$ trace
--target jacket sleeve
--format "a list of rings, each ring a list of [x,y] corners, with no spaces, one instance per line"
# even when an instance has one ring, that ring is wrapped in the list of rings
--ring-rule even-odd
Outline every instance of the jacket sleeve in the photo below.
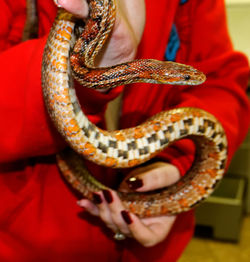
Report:
[[[7,1],[1,1],[1,6],[0,15],[1,19],[0,52],[1,92],[0,99],[0,111],[2,124],[0,130],[0,162],[7,162],[39,154],[52,152],[51,145],[56,145],[52,140],[51,129],[48,123],[42,99],[41,84],[41,62],[43,50],[46,40],[46,35],[42,38],[21,43],[21,38],[25,20],[26,7],[21,5],[21,1],[17,1],[16,6],[12,3]]]
[[[46,40],[46,36],[43,39],[33,40],[22,43],[8,49],[0,53],[0,69],[2,73],[2,78],[0,105],[1,118],[3,124],[0,130],[0,146],[1,150],[0,159],[1,162],[11,161],[26,157],[52,153],[55,150],[57,142],[53,141],[52,130],[49,123],[43,102],[41,86],[41,63],[43,50]]]
[[[1,21],[0,44],[1,48],[0,53],[1,90],[0,101],[1,128],[0,129],[0,162],[8,162],[35,156],[53,154],[65,146],[64,142],[53,126],[47,114],[43,99],[41,83],[41,71],[42,57],[48,34],[55,15],[55,8],[46,5],[47,1],[41,1],[41,6],[38,7],[39,12],[39,30],[40,38],[21,43],[21,37],[25,19],[25,6],[17,6],[11,1],[8,6],[4,1],[0,1],[1,5],[0,13]],[[78,87],[78,94],[84,107],[85,112],[94,123],[101,125],[103,120],[103,116],[107,102],[118,94],[119,90],[113,90],[107,95],[99,93],[93,90],[88,90]],[[22,13],[15,16],[17,11]],[[17,5],[21,4],[21,1],[17,1]],[[45,11],[49,12],[47,15]]]

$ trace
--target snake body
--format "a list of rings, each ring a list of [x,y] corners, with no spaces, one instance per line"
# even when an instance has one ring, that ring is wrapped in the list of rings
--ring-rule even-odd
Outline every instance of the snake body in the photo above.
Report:
[[[132,193],[126,194],[119,192],[121,198],[126,208],[141,217],[152,216],[163,214],[175,214],[188,210],[210,194],[223,175],[226,161],[227,149],[227,143],[224,131],[221,125],[214,116],[198,108],[180,108],[162,112],[154,116],[139,126],[132,128],[110,132],[100,129],[90,122],[83,112],[74,90],[73,77],[86,87],[98,89],[112,88],[118,85],[139,82],[149,82],[154,83],[196,85],[205,81],[205,76],[197,70],[189,66],[171,62],[164,62],[153,60],[137,60],[106,68],[95,68],[94,61],[112,29],[115,19],[115,0],[89,0],[90,15],[83,29],[78,23],[76,17],[62,9],[60,9],[50,32],[44,52],[42,68],[42,81],[44,97],[48,111],[59,132],[74,150],[66,150],[58,155],[58,164],[65,178],[79,191],[92,201],[94,192],[107,188],[92,177],[85,168],[82,157],[101,165],[116,168],[132,167],[145,162],[153,157],[169,145],[182,138],[191,138],[196,145],[196,156],[194,164],[187,174],[177,183],[165,189],[146,193]],[[81,33],[75,43],[75,34],[77,30]]]

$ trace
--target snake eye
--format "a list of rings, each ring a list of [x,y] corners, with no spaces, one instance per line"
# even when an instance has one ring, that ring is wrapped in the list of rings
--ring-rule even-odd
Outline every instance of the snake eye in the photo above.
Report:
[[[188,81],[189,80],[191,79],[191,76],[189,75],[184,75],[184,80]]]

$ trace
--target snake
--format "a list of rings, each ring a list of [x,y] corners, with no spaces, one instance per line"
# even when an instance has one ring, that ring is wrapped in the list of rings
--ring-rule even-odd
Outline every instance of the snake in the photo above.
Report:
[[[116,17],[116,0],[88,0],[89,10],[88,18],[84,22],[62,8],[58,7],[57,15],[51,28],[43,54],[42,65],[42,87],[45,104],[51,119],[58,131],[70,146],[57,154],[57,161],[60,171],[68,182],[85,197],[93,202],[95,192],[109,188],[98,181],[86,168],[84,158],[97,164],[112,168],[131,168],[144,163],[178,140],[186,138],[191,139],[195,144],[196,148],[195,159],[192,166],[182,178],[174,184],[167,187],[147,192],[134,192],[126,193],[117,191],[125,208],[140,217],[147,217],[176,214],[190,210],[210,195],[224,175],[227,158],[227,141],[224,129],[216,117],[202,109],[193,107],[175,108],[167,111],[163,111],[151,117],[143,123],[135,127],[112,131],[102,130],[91,122],[84,113],[75,92],[74,81],[78,81],[85,88],[102,89],[106,90],[117,86],[140,82],[173,85],[187,85],[191,86],[202,84],[206,78],[204,74],[191,66],[169,61],[160,61],[152,59],[138,59],[108,67],[95,67],[95,59],[111,33]]]

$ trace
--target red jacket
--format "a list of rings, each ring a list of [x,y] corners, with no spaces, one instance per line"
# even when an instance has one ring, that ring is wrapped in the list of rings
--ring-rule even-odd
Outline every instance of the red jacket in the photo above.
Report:
[[[99,220],[84,213],[75,203],[78,197],[61,178],[55,163],[54,154],[66,145],[53,127],[45,110],[41,88],[41,65],[42,55],[48,33],[56,13],[56,8],[51,0],[38,0],[39,28],[39,39],[20,43],[26,15],[25,0],[0,0],[0,52],[1,81],[0,112],[2,124],[0,130],[0,161],[1,165],[0,180],[0,261],[93,261],[97,260],[108,261],[176,261],[192,236],[194,223],[192,211],[178,216],[170,234],[164,242],[152,248],[145,249],[132,240],[118,243],[112,240],[112,235]],[[200,107],[214,114],[223,124],[228,138],[230,159],[247,132],[249,121],[249,104],[244,90],[247,85],[249,69],[246,58],[241,54],[233,50],[226,27],[223,0],[191,0],[181,5],[179,0],[146,0],[147,14],[146,27],[137,57],[163,59],[173,22],[175,24],[180,38],[180,47],[177,53],[176,61],[194,65],[208,76],[206,83],[198,87],[178,87],[140,84],[125,87],[121,120],[121,128],[136,125],[157,112],[173,107],[190,106]],[[103,115],[107,103],[121,92],[122,88],[118,87],[107,94],[103,94],[81,88],[77,92],[86,113],[91,120],[100,126],[104,126]],[[184,175],[192,162],[194,150],[191,141],[181,141],[158,156],[176,165]],[[91,165],[92,172],[109,182],[114,180],[113,176],[114,172],[108,169]]]

